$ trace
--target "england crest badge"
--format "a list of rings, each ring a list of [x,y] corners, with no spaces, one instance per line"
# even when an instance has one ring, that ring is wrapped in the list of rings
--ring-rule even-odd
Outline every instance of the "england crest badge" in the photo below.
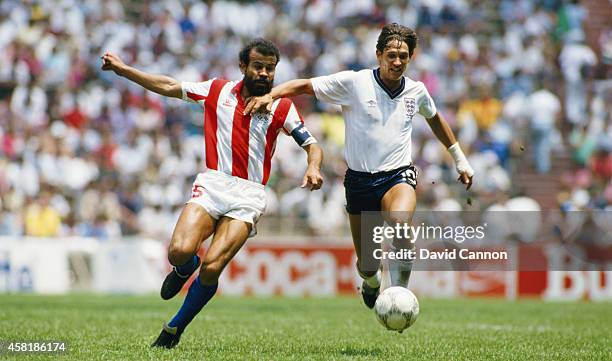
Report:
[[[408,120],[412,120],[413,116],[416,114],[417,111],[416,98],[404,97],[405,113],[408,118]]]

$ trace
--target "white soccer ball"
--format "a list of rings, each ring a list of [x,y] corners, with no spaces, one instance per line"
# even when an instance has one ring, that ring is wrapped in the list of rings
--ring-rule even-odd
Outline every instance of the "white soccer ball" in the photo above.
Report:
[[[377,320],[389,330],[401,332],[411,326],[417,319],[419,312],[419,304],[415,295],[409,289],[402,287],[396,286],[385,289],[379,296],[376,301],[374,308]]]

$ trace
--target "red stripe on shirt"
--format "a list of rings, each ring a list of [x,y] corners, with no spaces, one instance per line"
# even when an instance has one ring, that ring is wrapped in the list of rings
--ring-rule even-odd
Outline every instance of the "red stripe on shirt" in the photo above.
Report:
[[[208,96],[205,99],[204,135],[205,139],[206,155],[206,167],[210,169],[218,170],[217,130],[218,126],[217,121],[217,107],[219,95],[223,87],[228,81],[220,79],[213,80]]]
[[[237,176],[241,178],[248,179],[249,139],[251,116],[247,116],[243,115],[244,105],[240,94],[237,94],[238,104],[235,108],[233,117],[232,134],[232,175]]]
[[[188,92],[186,93],[189,98],[195,101],[204,100],[206,99],[206,96],[205,96],[198,94],[190,92]]]
[[[292,104],[289,99],[283,98],[280,101],[274,112],[273,118],[272,122],[268,128],[266,135],[266,143],[263,166],[263,179],[262,183],[265,185],[269,178],[271,167],[271,159],[274,152],[276,139],[279,130],[283,125]]]

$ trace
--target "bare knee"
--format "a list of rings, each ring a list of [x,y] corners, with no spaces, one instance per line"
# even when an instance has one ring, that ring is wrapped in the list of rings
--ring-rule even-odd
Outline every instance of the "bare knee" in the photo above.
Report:
[[[173,239],[169,247],[168,252],[168,259],[171,264],[176,266],[184,264],[190,260],[195,255],[196,251],[194,247],[189,241],[183,240]]]
[[[385,218],[386,218],[387,223],[393,226],[399,225],[400,227],[409,226],[412,224],[412,212],[398,211],[392,211],[387,214]]]

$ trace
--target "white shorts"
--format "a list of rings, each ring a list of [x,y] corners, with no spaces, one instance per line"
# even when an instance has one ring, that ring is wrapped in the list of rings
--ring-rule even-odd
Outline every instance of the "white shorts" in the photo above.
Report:
[[[208,170],[198,174],[192,188],[192,198],[186,203],[194,203],[201,206],[215,219],[224,216],[240,220],[252,224],[252,228],[249,237],[253,237],[257,233],[256,228],[256,223],[265,210],[266,206],[266,197],[264,185],[233,176],[214,170]]]

